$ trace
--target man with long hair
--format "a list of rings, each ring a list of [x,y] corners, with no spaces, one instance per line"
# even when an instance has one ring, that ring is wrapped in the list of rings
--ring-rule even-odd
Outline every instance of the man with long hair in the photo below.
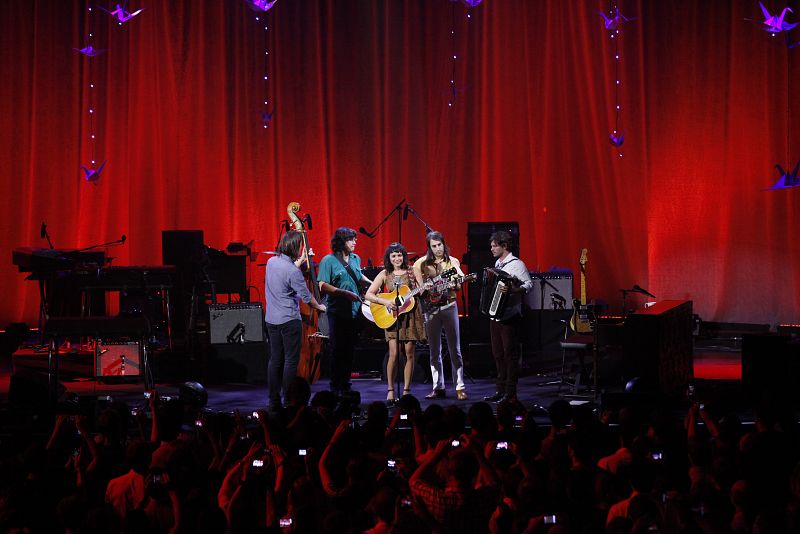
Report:
[[[302,324],[299,307],[299,300],[303,300],[313,308],[324,312],[326,307],[317,302],[307,286],[299,266],[305,260],[301,255],[303,240],[301,232],[292,230],[284,234],[279,241],[278,254],[268,260],[266,268],[265,283],[265,296],[266,300],[265,319],[269,342],[270,357],[268,369],[269,404],[271,410],[276,411],[280,409],[286,386],[295,377],[300,355],[302,334]]]
[[[356,337],[356,319],[361,305],[360,286],[362,282],[370,283],[369,279],[363,275],[360,265],[360,257],[354,252],[357,234],[352,228],[340,227],[335,232],[331,240],[332,253],[324,256],[319,265],[318,281],[327,306],[330,331],[329,338],[329,351],[331,355],[331,368],[330,387],[333,392],[340,393],[351,389],[350,381]]]
[[[444,293],[433,298],[432,292],[428,292],[428,297],[425,301],[426,310],[424,315],[426,332],[429,343],[433,390],[425,397],[431,399],[445,397],[445,385],[441,352],[441,343],[442,329],[445,333],[451,362],[452,377],[455,383],[457,400],[468,400],[464,382],[464,365],[461,353],[459,321],[455,289],[447,289]],[[422,286],[425,281],[433,279],[450,269],[454,268],[459,276],[463,276],[458,259],[450,256],[443,234],[433,230],[426,235],[427,254],[416,261],[413,268],[418,285]]]

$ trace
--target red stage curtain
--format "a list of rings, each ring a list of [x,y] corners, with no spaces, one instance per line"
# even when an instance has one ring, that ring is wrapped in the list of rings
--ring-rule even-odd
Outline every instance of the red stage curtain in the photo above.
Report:
[[[468,14],[465,4],[439,0],[282,0],[258,22],[242,0],[132,0],[127,7],[146,10],[122,26],[80,1],[8,0],[0,3],[0,163],[4,169],[0,211],[4,299],[0,303],[0,322],[35,319],[38,299],[36,288],[10,265],[12,247],[39,244],[39,224],[47,220],[56,247],[82,247],[128,235],[128,244],[110,251],[117,265],[159,263],[161,229],[204,229],[207,243],[222,249],[228,241],[256,239],[259,250],[273,249],[288,202],[297,200],[314,218],[312,246],[326,252],[332,230],[339,225],[372,227],[404,197],[434,227],[444,231],[456,256],[465,250],[467,221],[518,220],[521,228],[521,255],[530,268],[576,267],[581,247],[589,248],[588,293],[620,309],[620,289],[639,284],[662,298],[691,298],[703,319],[759,322],[798,321],[800,249],[795,238],[800,190],[762,191],[778,179],[774,164],[793,167],[798,158],[798,52],[745,19],[761,16],[755,2],[629,1],[620,5],[635,20],[623,26],[620,45],[624,158],[607,142],[614,122],[614,51],[593,1],[486,0]],[[87,114],[90,79],[95,81],[96,161],[108,161],[98,186],[83,182],[79,167],[91,160]],[[379,264],[385,244],[398,238],[398,224],[392,219],[373,241],[361,236],[357,251]],[[269,99],[274,102],[274,121],[266,131],[261,124],[265,38],[268,42]],[[424,227],[412,217],[403,225],[403,240],[411,251],[424,251]],[[452,48],[450,28],[454,9],[457,100],[448,108]],[[104,54],[89,61],[71,49],[83,47],[90,28]],[[251,284],[261,286],[263,270],[252,268]]]

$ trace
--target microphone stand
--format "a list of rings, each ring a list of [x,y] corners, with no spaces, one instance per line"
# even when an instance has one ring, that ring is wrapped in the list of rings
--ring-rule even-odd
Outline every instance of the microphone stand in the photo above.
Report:
[[[51,250],[54,249],[49,233],[47,231],[47,224],[44,222],[42,222],[40,233],[41,237],[46,239]]]
[[[91,246],[76,250],[67,252],[67,254],[75,254],[94,249],[100,247],[114,246],[123,244],[126,242],[127,238],[124,234],[120,239],[104,243],[96,244]]]
[[[622,308],[623,318],[627,318],[628,314],[627,306],[626,302],[627,300],[628,294],[632,292],[637,292],[633,290],[623,289],[619,289],[622,294]]]
[[[419,214],[411,205],[407,203],[406,208],[407,212],[411,213],[416,218],[425,226],[426,234],[431,232],[433,230],[430,226]]]
[[[540,284],[540,299],[538,341],[538,348],[540,357],[543,353],[543,346],[542,333],[543,327],[545,290],[546,286],[550,286],[554,291],[558,292],[558,289],[551,283],[545,279],[543,275],[539,273],[530,273],[532,277],[539,280]]]
[[[622,309],[624,318],[628,316],[628,312],[626,309],[626,305],[627,295],[630,293],[636,293],[641,294],[654,299],[657,297],[637,285],[634,285],[632,289],[619,289],[623,296]]]
[[[403,207],[406,202],[405,197],[392,209],[386,215],[372,231],[367,231],[363,226],[359,228],[359,232],[370,238],[374,238],[377,232],[395,212],[397,212],[399,225],[398,234],[398,242],[402,242]]]

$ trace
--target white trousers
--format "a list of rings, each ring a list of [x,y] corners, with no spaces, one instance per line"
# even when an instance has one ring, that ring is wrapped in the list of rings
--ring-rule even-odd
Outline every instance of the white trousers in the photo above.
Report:
[[[465,389],[464,380],[464,366],[461,352],[458,310],[457,305],[454,303],[446,307],[436,310],[436,313],[427,315],[425,324],[430,350],[430,361],[433,389],[445,389],[445,384],[441,351],[441,339],[443,329],[445,334],[449,351],[452,374],[457,390]]]

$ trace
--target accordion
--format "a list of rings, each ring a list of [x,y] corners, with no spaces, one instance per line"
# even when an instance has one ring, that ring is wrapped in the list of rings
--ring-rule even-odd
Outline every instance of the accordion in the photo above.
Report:
[[[480,310],[482,314],[487,315],[491,318],[502,316],[509,301],[510,293],[501,291],[502,287],[507,287],[515,284],[517,279],[513,276],[500,269],[491,267],[486,267],[483,274],[482,287],[480,303]]]

